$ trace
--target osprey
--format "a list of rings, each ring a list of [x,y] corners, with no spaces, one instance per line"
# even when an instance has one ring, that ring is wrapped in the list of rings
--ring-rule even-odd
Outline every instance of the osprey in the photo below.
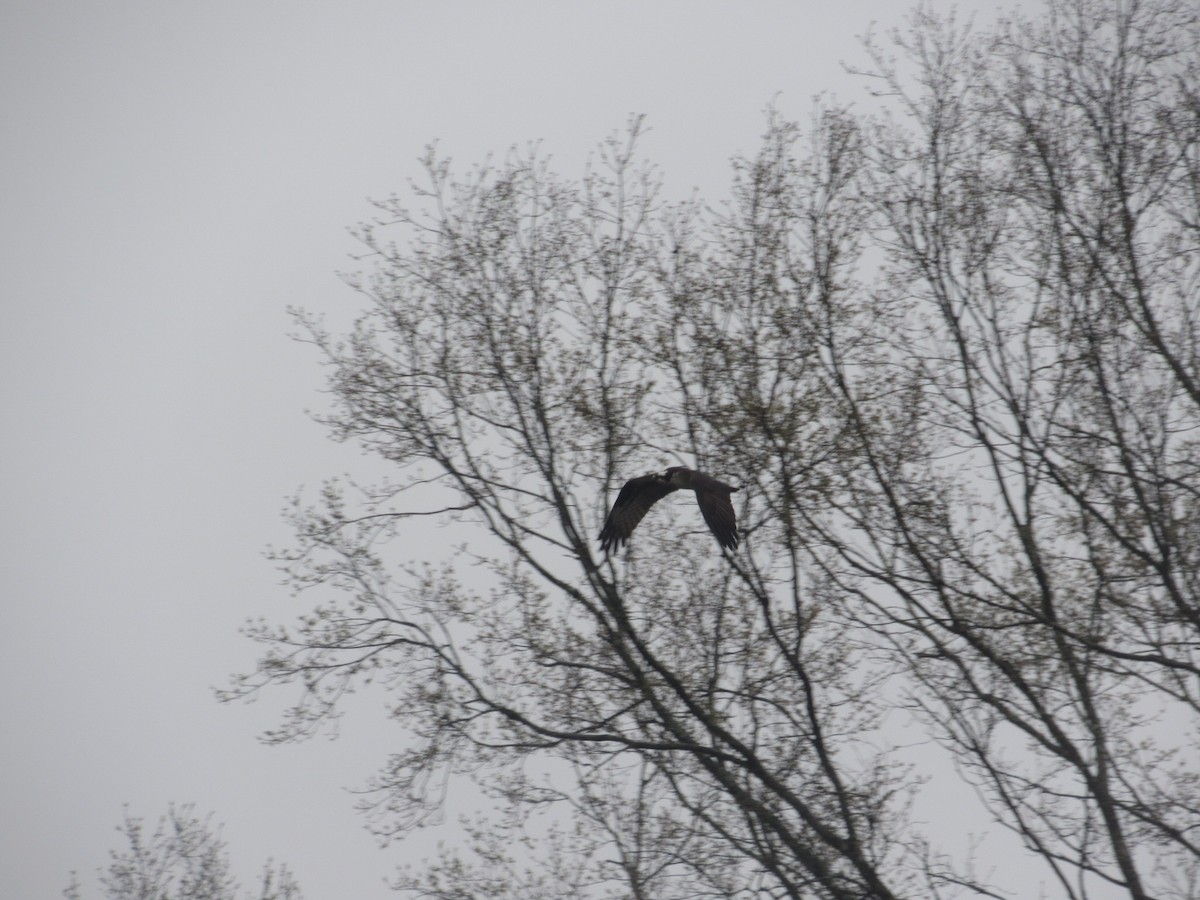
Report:
[[[738,544],[735,513],[731,501],[731,493],[739,489],[698,471],[676,466],[666,469],[665,473],[653,473],[631,479],[622,487],[600,534],[600,547],[606,552],[627,542],[633,531],[652,506],[661,498],[679,489],[693,490],[703,517],[721,547],[734,550]]]

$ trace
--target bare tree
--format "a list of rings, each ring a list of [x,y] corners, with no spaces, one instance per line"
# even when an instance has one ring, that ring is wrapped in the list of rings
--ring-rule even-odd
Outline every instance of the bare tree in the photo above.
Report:
[[[142,820],[125,813],[122,824],[118,828],[128,845],[126,849],[110,852],[111,862],[99,878],[106,900],[233,900],[240,895],[219,826],[214,829],[209,818],[202,820],[196,817],[191,803],[180,807],[170,806],[168,813],[160,818],[152,835],[146,835]],[[263,869],[257,893],[241,895],[256,900],[302,900],[300,889],[286,866],[276,867],[269,861]],[[77,878],[73,875],[71,884],[63,893],[69,900],[80,900],[84,895]]]
[[[294,626],[254,625],[265,657],[226,697],[281,682],[301,685],[300,700],[269,740],[299,740],[336,717],[343,693],[378,678],[411,738],[376,777],[366,803],[381,834],[399,834],[440,814],[448,789],[469,777],[498,804],[496,818],[471,830],[469,845],[401,883],[427,897],[998,897],[1007,884],[942,849],[909,809],[923,781],[888,714],[907,710],[995,821],[1010,827],[1063,896],[1200,897],[1197,737],[1200,650],[1199,491],[1200,32],[1190,3],[1055,0],[1038,23],[1014,19],[981,36],[920,11],[891,51],[868,43],[889,116],[867,117],[826,103],[805,128],[772,115],[760,154],[737,165],[730,202],[720,212],[665,202],[634,150],[640,122],[606,144],[579,184],[561,180],[532,151],[459,178],[431,151],[414,210],[394,197],[360,236],[380,265],[359,287],[368,311],[342,338],[301,317],[331,367],[332,433],[375,451],[395,473],[376,487],[327,486],[317,506],[295,505],[296,550],[278,555],[296,588],[321,591],[321,603]],[[626,554],[599,556],[594,536],[621,481],[685,460],[737,485],[743,547],[720,553],[692,510],[672,509],[673,528],[643,524]],[[413,564],[400,548],[434,520],[462,541],[443,563]]]
[[[1044,22],[1009,21],[984,43],[923,16],[903,45],[918,64],[919,84],[910,91],[877,51],[877,73],[909,110],[903,125],[882,124],[872,133],[870,193],[881,212],[891,279],[884,292],[905,312],[899,354],[921,389],[911,413],[919,426],[924,457],[895,468],[891,438],[857,427],[859,455],[871,460],[845,498],[856,531],[853,542],[820,525],[838,551],[837,584],[864,602],[858,620],[895,644],[915,676],[910,698],[989,799],[991,808],[1053,871],[1064,896],[1083,897],[1107,883],[1134,897],[1197,896],[1200,827],[1196,730],[1200,681],[1200,531],[1196,529],[1200,466],[1198,174],[1200,170],[1200,31],[1194,3],[1054,2]],[[852,379],[845,379],[844,396],[866,416]]]

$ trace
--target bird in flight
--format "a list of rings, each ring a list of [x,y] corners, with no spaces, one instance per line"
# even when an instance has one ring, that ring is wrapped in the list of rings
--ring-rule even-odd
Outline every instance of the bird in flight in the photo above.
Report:
[[[738,544],[735,512],[731,500],[731,493],[739,489],[698,471],[678,466],[667,468],[664,473],[653,473],[631,479],[621,489],[600,534],[600,546],[606,553],[625,544],[640,521],[658,500],[679,489],[693,490],[703,517],[721,547],[735,550]]]

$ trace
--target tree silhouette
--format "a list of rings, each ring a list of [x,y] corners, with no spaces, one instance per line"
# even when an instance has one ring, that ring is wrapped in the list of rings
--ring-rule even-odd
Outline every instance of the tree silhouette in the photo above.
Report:
[[[1200,897],[1200,600],[1200,27],[1191,2],[1054,0],[1039,21],[1012,18],[981,35],[920,10],[888,46],[867,42],[883,112],[871,115],[824,103],[806,128],[771,114],[760,153],[736,163],[730,201],[720,210],[662,200],[654,171],[636,159],[640,120],[604,145],[580,182],[561,179],[532,151],[459,177],[431,150],[413,207],[392,197],[360,234],[379,266],[356,285],[368,303],[355,329],[340,337],[301,316],[331,370],[330,431],[379,455],[394,474],[374,487],[327,485],[316,505],[295,504],[296,549],[278,555],[296,588],[319,591],[321,603],[294,626],[253,625],[264,658],[225,695],[239,697],[273,683],[299,683],[302,697],[269,740],[298,740],[324,725],[358,683],[379,679],[412,742],[389,757],[367,801],[380,834],[399,834],[440,814],[449,784],[472,778],[498,809],[463,845],[401,883],[426,897],[1001,897],[1012,871],[978,871],[913,810],[931,767],[955,771],[961,799],[1011,830],[1058,896]],[[722,555],[693,509],[673,509],[677,528],[642,527],[627,553],[600,555],[595,535],[624,479],[682,461],[736,485],[742,547]],[[405,549],[434,520],[462,541],[444,562],[415,563]]]
[[[213,828],[210,817],[201,820],[195,816],[192,803],[180,807],[170,806],[166,815],[160,818],[152,835],[147,835],[142,820],[132,816],[126,811],[119,829],[128,847],[110,853],[111,861],[99,880],[106,900],[237,900],[239,889],[219,827]],[[299,888],[287,866],[276,867],[269,861],[263,868],[257,893],[240,895],[255,900],[304,900]],[[84,895],[77,877],[73,873],[72,882],[63,893],[68,900],[80,900]]]

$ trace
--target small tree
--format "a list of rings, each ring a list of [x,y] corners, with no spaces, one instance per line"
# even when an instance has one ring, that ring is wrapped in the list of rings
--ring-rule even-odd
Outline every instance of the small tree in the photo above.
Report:
[[[394,477],[354,498],[331,483],[317,505],[293,509],[299,547],[278,556],[298,589],[320,589],[323,601],[294,627],[253,626],[266,655],[226,696],[297,682],[302,697],[269,740],[299,740],[329,721],[345,691],[379,678],[412,742],[389,758],[366,805],[385,836],[431,821],[455,778],[471,776],[497,805],[491,824],[471,828],[469,853],[454,852],[402,882],[425,897],[998,897],[1008,873],[980,875],[915,818],[922,758],[900,746],[925,741],[990,816],[1012,830],[1065,898],[1116,892],[1135,898],[1200,896],[1196,740],[1200,597],[1200,292],[1200,33],[1192,4],[1167,0],[1053,0],[1043,22],[1007,21],[982,38],[921,12],[896,42],[909,77],[875,44],[871,74],[894,113],[874,118],[825,104],[806,129],[772,115],[760,154],[736,165],[731,201],[719,214],[661,200],[653,171],[635,161],[640,122],[607,143],[580,183],[563,182],[532,153],[459,179],[431,152],[415,210],[392,198],[360,236],[381,264],[359,287],[369,310],[343,339],[301,317],[331,367],[333,435],[362,443],[393,466]],[[737,484],[743,547],[724,555],[683,508],[672,527],[641,526],[627,554],[598,556],[594,536],[622,480],[682,460]],[[391,553],[432,517],[466,537],[444,565],[407,563]]]
[[[127,850],[110,851],[111,863],[99,876],[105,900],[235,900],[239,896],[237,879],[233,876],[225,842],[220,838],[220,828],[213,828],[209,817],[202,820],[195,816],[193,804],[180,807],[170,806],[167,814],[160,818],[153,834],[147,837],[141,819],[133,817],[126,810],[122,823],[117,829],[127,842]],[[286,866],[276,867],[270,861],[264,866],[257,892],[239,895],[253,900],[302,900],[300,889]],[[82,900],[84,893],[75,875],[64,894],[69,900]]]

